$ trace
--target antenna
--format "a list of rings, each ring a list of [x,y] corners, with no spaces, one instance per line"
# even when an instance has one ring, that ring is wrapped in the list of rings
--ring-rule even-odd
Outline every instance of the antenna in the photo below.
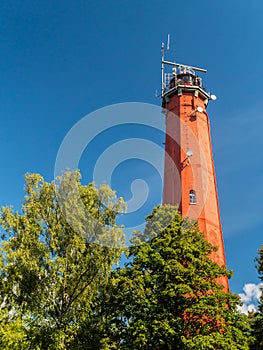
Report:
[[[185,68],[192,70],[194,70],[206,73],[208,71],[205,69],[199,68],[183,64],[181,64],[173,62],[163,60],[162,63],[165,64],[178,67]]]
[[[168,34],[167,41],[167,52],[170,48],[170,34]]]
[[[166,86],[165,77],[165,65],[169,65],[175,67],[179,67],[180,71],[180,72],[189,70],[192,71],[197,71],[205,73],[208,71],[205,69],[196,67],[184,64],[182,64],[174,62],[166,61],[164,55],[165,57],[165,51],[169,50],[170,48],[170,34],[168,34],[167,39],[167,44],[165,49],[165,44],[163,41],[161,46],[162,58],[161,70],[162,82],[161,95],[163,98],[165,91]],[[213,94],[211,97],[212,100],[216,99],[216,98]],[[176,71],[175,69],[175,74],[173,70],[173,74],[176,75]]]
[[[186,154],[188,158],[192,156],[193,154],[193,152],[190,148],[186,153]]]
[[[166,61],[164,59],[164,55],[165,51],[168,51],[170,48],[170,34],[168,34],[167,39],[167,43],[166,50],[165,49],[165,45],[163,41],[162,44],[161,48],[162,56],[162,64],[161,68],[162,82],[161,95],[163,96],[165,89],[165,79],[164,74],[165,76],[164,69],[164,65]]]
[[[161,47],[162,55],[162,60],[161,71],[162,79],[161,94],[163,96],[165,89],[164,74],[164,52],[165,50],[164,46],[164,42],[162,42],[162,49]]]
[[[190,165],[190,159],[193,155],[194,154],[192,150],[190,149],[186,152],[187,160],[187,165]]]
[[[200,106],[199,105],[196,109],[197,112],[202,113],[203,112],[203,108]]]

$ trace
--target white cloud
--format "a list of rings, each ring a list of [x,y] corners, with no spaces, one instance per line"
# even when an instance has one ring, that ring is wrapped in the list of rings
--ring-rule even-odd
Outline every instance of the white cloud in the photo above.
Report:
[[[252,283],[249,283],[244,285],[243,289],[244,293],[239,294],[241,301],[243,304],[242,306],[238,307],[238,310],[242,313],[248,314],[249,312],[258,310],[257,309],[257,305],[261,295],[263,287],[263,283],[256,284]]]

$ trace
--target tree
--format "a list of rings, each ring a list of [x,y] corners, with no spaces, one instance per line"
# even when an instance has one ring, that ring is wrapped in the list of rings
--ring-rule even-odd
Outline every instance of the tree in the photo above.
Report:
[[[101,337],[103,318],[99,309],[99,296],[114,264],[118,262],[123,247],[124,239],[122,228],[116,225],[117,215],[126,209],[122,198],[117,199],[115,192],[105,185],[98,189],[92,184],[81,186],[79,172],[67,172],[59,179],[59,183],[47,183],[39,174],[26,174],[26,194],[21,213],[16,212],[10,207],[1,207],[0,222],[3,238],[0,253],[0,272],[1,276],[0,293],[1,314],[0,343],[1,349],[102,349]],[[85,332],[85,342],[78,341],[83,330],[83,325],[90,326]]]
[[[251,334],[252,338],[251,345],[251,349],[254,350],[263,350],[263,294],[261,294],[257,312],[251,318],[252,331]],[[257,265],[256,263],[256,268],[257,268],[260,280],[263,281],[263,245],[262,245],[259,251],[259,255],[256,259]]]
[[[110,332],[109,336],[118,349],[174,349],[222,349],[227,350],[248,349],[247,341],[245,333],[248,328],[245,316],[238,312],[239,297],[223,290],[223,286],[218,284],[218,278],[224,276],[230,277],[231,273],[210,260],[210,255],[216,248],[206,241],[203,234],[199,232],[197,224],[183,219],[175,207],[166,205],[158,207],[146,219],[146,226],[144,234],[136,233],[133,242],[129,255],[130,262],[124,267],[113,271],[108,296],[108,307],[112,309],[108,319]],[[168,221],[169,225],[165,227]]]

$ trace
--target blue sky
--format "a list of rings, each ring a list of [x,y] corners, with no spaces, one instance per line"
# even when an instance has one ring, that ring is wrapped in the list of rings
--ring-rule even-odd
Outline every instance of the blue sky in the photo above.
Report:
[[[1,91],[0,95],[1,117],[0,139],[1,159],[0,204],[12,204],[18,209],[23,197],[24,172],[40,172],[49,182],[53,179],[56,156],[65,135],[84,116],[105,106],[132,101],[160,106],[161,102],[155,95],[156,88],[160,91],[160,76],[161,42],[166,40],[167,33],[171,33],[171,47],[167,55],[168,59],[206,68],[208,72],[203,77],[205,86],[219,98],[210,104],[208,110],[211,122],[213,146],[228,267],[236,272],[230,283],[231,289],[240,294],[245,283],[258,284],[254,260],[262,240],[263,216],[263,189],[262,185],[263,159],[261,154],[263,123],[261,100],[263,87],[262,55],[263,51],[262,40],[263,31],[262,18],[263,2],[258,0],[247,2],[238,0],[215,2],[206,0],[181,2],[148,0],[80,1],[4,1],[0,2],[0,63]],[[90,180],[96,159],[104,148],[126,137],[144,137],[162,145],[164,135],[155,131],[146,131],[135,125],[128,128],[113,129],[101,134],[87,148],[79,165],[85,180]],[[141,165],[140,160],[133,159],[118,166],[112,181],[119,194],[135,179],[142,176],[156,191],[141,215],[148,211],[161,200],[161,187],[154,169],[148,164]],[[130,190],[123,195],[129,201]],[[145,189],[145,184],[139,183]]]

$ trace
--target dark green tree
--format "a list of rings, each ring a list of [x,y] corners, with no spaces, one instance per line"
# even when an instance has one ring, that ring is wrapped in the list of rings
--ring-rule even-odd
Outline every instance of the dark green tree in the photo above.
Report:
[[[206,241],[203,234],[199,230],[197,224],[183,219],[174,206],[161,206],[156,208],[151,215],[146,218],[146,226],[144,234],[136,233],[133,241],[134,245],[130,249],[129,257],[130,261],[125,267],[113,271],[108,296],[108,307],[111,311],[107,318],[110,330],[109,337],[112,342],[112,348],[121,349],[159,349],[172,350],[205,349],[244,350],[248,349],[246,332],[248,328],[246,317],[238,312],[239,297],[229,292],[224,291],[222,286],[218,284],[218,278],[225,276],[230,277],[231,273],[210,260],[210,255],[216,248]]]
[[[251,322],[252,330],[251,334],[252,338],[251,345],[251,350],[263,350],[263,294],[261,294],[261,295],[257,311],[251,318]],[[263,281],[263,245],[262,245],[259,251],[259,255],[255,262],[257,262],[256,267],[257,268],[260,280]]]
[[[0,250],[0,272],[1,276],[0,289],[1,322],[0,331],[0,349],[7,349],[103,349],[102,335],[103,319],[99,304],[99,296],[105,285],[112,267],[119,259],[124,241],[123,228],[116,226],[116,217],[126,209],[122,198],[117,199],[115,193],[107,186],[103,186],[98,189],[92,184],[85,186],[81,185],[79,172],[66,172],[57,183],[44,182],[43,178],[36,174],[26,174],[26,194],[21,213],[15,212],[9,207],[1,208],[0,223],[3,239]],[[85,331],[85,339],[81,338],[83,324],[88,327]]]

